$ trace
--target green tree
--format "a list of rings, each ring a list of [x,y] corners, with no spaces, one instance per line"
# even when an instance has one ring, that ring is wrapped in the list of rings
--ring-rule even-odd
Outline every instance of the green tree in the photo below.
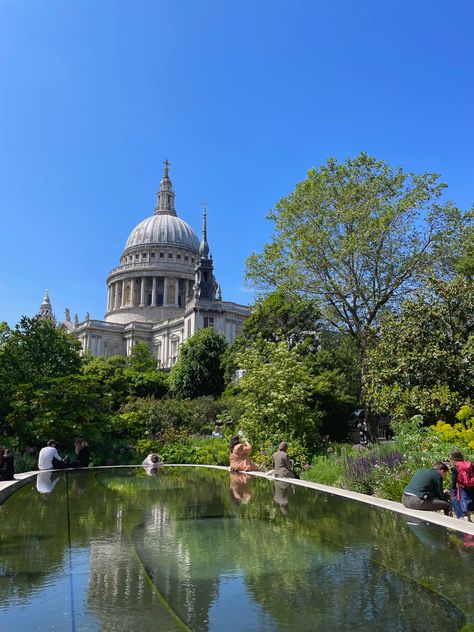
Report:
[[[368,401],[375,410],[389,412],[401,419],[406,419],[416,414],[421,414],[426,422],[434,422],[441,418],[452,421],[461,404],[466,400],[474,397],[474,280],[460,276],[450,281],[434,281],[403,303],[400,313],[387,315],[382,322],[379,343],[367,354],[365,372],[365,388]]]
[[[133,397],[144,398],[151,397],[160,398],[168,393],[168,380],[166,374],[156,368],[156,361],[146,346],[139,343],[133,347],[131,356],[127,357],[121,356],[86,358],[83,369],[84,375],[89,376],[96,380],[100,388],[102,395],[101,404],[103,408],[111,412],[117,411],[124,402]]]
[[[362,356],[373,340],[375,326],[383,310],[396,304],[417,285],[419,277],[435,264],[439,266],[451,254],[450,246],[454,237],[459,235],[462,219],[461,213],[450,203],[441,203],[440,198],[445,185],[439,182],[438,175],[432,173],[414,174],[391,168],[384,162],[363,153],[342,163],[330,158],[321,168],[309,170],[307,179],[297,185],[294,192],[281,200],[268,217],[276,223],[272,242],[265,246],[262,254],[253,254],[248,260],[247,277],[254,285],[269,289],[287,287],[305,297],[316,301],[326,322],[332,327],[353,337]]]
[[[14,330],[9,330],[3,333],[3,340],[0,349],[0,369],[3,378],[8,382],[34,384],[40,382],[45,378],[58,377],[80,372],[81,360],[79,355],[80,345],[79,341],[54,325],[51,321],[32,318],[23,317]]]
[[[127,367],[127,358],[123,356],[113,356],[109,358],[101,356],[99,357],[86,357],[84,362],[83,371],[84,376],[93,380],[97,385],[101,395],[100,406],[104,411],[111,412],[117,411],[120,407],[128,398],[130,394],[130,385],[125,372]]]
[[[28,384],[32,388],[39,386],[49,379],[79,373],[82,361],[79,354],[80,346],[79,341],[47,320],[23,317],[18,325],[13,330],[3,327],[0,336],[0,385],[1,383],[0,417],[7,415],[10,410],[10,399],[13,391],[19,384]]]
[[[236,358],[243,351],[254,344],[256,340],[261,339],[272,342],[286,341],[289,348],[298,345],[301,353],[307,353],[314,350],[318,347],[321,327],[319,319],[319,313],[313,301],[304,299],[297,295],[292,295],[286,290],[278,289],[257,301],[250,316],[244,323],[241,334],[226,349],[223,360],[226,386],[232,386],[235,379],[236,372],[239,368]]]
[[[170,389],[174,396],[184,398],[194,398],[206,395],[219,396],[224,388],[224,370],[222,364],[222,360],[226,345],[224,336],[215,332],[213,328],[205,328],[197,331],[191,338],[184,342],[181,348],[178,360],[172,369],[170,375]]]
[[[245,322],[243,328],[243,337],[255,341],[260,335],[265,340],[276,342],[286,340],[289,347],[305,342],[314,343],[317,338],[320,328],[319,319],[320,315],[314,301],[305,299],[282,289],[278,289],[256,303],[249,318]]]
[[[309,449],[317,443],[319,425],[323,415],[319,408],[316,396],[316,383],[304,359],[295,348],[289,350],[286,342],[272,343],[261,340],[260,343],[248,349],[238,357],[238,362],[243,371],[243,376],[239,381],[237,399],[241,414],[239,421],[252,440],[259,444],[272,446],[283,440],[294,441]]]
[[[69,375],[61,377],[49,378],[34,386],[22,384],[15,387],[12,394],[11,411],[7,417],[7,421],[21,445],[33,445],[42,446],[46,440],[52,437],[59,441],[63,451],[72,450],[74,437],[83,435],[92,445],[101,440],[106,429],[107,418],[100,406],[100,394],[97,382],[89,377],[78,375]]]
[[[128,356],[127,361],[128,366],[132,371],[139,372],[146,372],[155,370],[157,367],[157,358],[150,352],[147,344],[143,342],[138,342],[132,346],[130,355]]]

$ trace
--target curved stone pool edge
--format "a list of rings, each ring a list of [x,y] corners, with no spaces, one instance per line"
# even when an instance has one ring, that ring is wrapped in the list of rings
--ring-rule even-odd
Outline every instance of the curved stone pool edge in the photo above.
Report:
[[[474,535],[474,524],[435,512],[422,511],[407,509],[400,503],[346,490],[309,481],[269,476],[262,472],[247,472],[250,476],[261,477],[271,481],[276,480],[338,496],[388,510],[406,516],[413,517],[419,520],[463,533]],[[16,474],[14,481],[0,481],[0,505],[12,494],[36,476],[39,472],[37,471]],[[229,471],[228,467],[215,465],[193,464],[163,464],[163,467],[199,467]],[[120,468],[141,467],[141,465],[120,465],[116,466],[101,466],[86,469],[95,470]],[[65,469],[60,472],[74,471]]]

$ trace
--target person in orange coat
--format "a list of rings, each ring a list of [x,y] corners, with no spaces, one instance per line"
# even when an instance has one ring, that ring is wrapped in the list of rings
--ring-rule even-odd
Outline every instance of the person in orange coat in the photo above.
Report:
[[[241,439],[237,434],[230,439],[230,468],[231,472],[244,471],[242,472],[251,471],[257,471],[260,469],[258,465],[252,462],[249,455],[251,454],[252,447],[248,441]]]

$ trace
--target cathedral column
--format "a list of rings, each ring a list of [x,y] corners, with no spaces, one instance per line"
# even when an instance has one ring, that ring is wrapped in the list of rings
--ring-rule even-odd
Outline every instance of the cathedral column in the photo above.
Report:
[[[107,289],[107,312],[109,312],[111,308],[111,286],[109,285]]]
[[[124,307],[125,289],[125,282],[123,279],[121,282],[121,298],[120,307]]]
[[[165,307],[168,303],[168,279],[165,275],[164,280],[163,299],[163,304]]]
[[[130,304],[132,307],[135,306],[134,298],[135,292],[135,278],[132,277],[131,279],[130,294]]]
[[[117,309],[119,308],[119,291],[118,282],[115,282],[114,285],[114,308]]]
[[[156,276],[153,276],[152,281],[152,306],[156,306],[156,302],[157,296],[156,298],[157,291],[156,293],[157,284],[157,280]]]
[[[141,279],[140,298],[140,306],[142,307],[144,306],[145,298],[145,285],[146,277],[142,276]]]
[[[177,306],[179,306],[179,278],[175,278],[177,279],[174,279],[175,287],[175,303],[173,303]]]

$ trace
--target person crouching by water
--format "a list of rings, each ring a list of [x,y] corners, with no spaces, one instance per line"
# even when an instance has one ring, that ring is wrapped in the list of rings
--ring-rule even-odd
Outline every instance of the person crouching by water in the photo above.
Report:
[[[68,468],[83,468],[89,466],[90,458],[90,448],[87,442],[83,439],[78,437],[74,440],[75,448],[75,453],[76,457],[72,462],[68,463]]]
[[[472,462],[464,458],[462,452],[458,450],[452,450],[450,455],[452,479],[451,483],[452,505],[456,518],[464,518],[470,521],[472,520],[472,513],[474,510],[474,468]]]
[[[239,435],[234,435],[230,441],[230,468],[231,472],[244,471],[242,472],[251,471],[259,471],[259,466],[251,461],[250,456],[252,448],[251,444],[248,441],[241,439]]]
[[[443,510],[445,515],[449,515],[451,507],[449,500],[449,494],[443,490],[443,481],[449,470],[448,466],[444,463],[440,462],[435,462],[431,468],[424,468],[417,471],[403,491],[402,504],[407,508],[412,509],[432,511]]]
[[[0,481],[7,481],[14,480],[14,457],[12,452],[7,448],[0,446]]]
[[[287,442],[281,442],[279,445],[279,450],[272,455],[273,465],[274,473],[273,471],[274,476],[278,477],[287,478],[298,478],[293,469],[293,462],[289,459],[287,454],[288,446]]]

